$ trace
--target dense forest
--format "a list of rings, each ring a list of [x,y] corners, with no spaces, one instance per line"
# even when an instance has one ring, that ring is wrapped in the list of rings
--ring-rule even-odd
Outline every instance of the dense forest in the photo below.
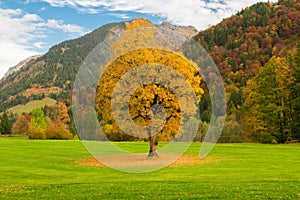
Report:
[[[297,114],[299,105],[298,99],[299,91],[296,90],[299,79],[299,57],[300,19],[300,2],[295,0],[284,0],[277,3],[258,3],[245,9],[229,18],[224,20],[219,24],[199,33],[195,38],[210,53],[222,74],[224,82],[226,86],[227,99],[227,121],[225,125],[225,130],[235,128],[230,135],[223,134],[220,140],[241,141],[268,142],[279,142],[281,143],[293,140],[299,140],[299,118]],[[202,121],[209,122],[210,114],[210,101],[209,94],[207,91],[200,104]],[[237,138],[235,133],[242,134],[239,129],[243,129],[244,134]],[[253,97],[254,93],[259,96]]]
[[[220,142],[247,142],[282,143],[300,141],[300,37],[300,2],[296,0],[282,0],[277,3],[258,3],[241,11],[218,24],[200,32],[193,38],[210,53],[221,73],[225,84],[227,97],[227,116]],[[110,35],[125,31],[126,22],[108,24],[80,38],[63,42],[52,47],[49,52],[34,61],[28,63],[18,71],[8,76],[0,82],[0,113],[15,105],[24,104],[30,100],[41,99],[47,96],[56,99],[62,99],[62,103],[66,106],[69,120],[63,122],[57,122],[47,107],[42,109],[45,119],[51,119],[47,126],[47,131],[44,127],[42,132],[46,133],[51,124],[53,130],[64,128],[76,135],[71,113],[71,93],[76,74],[82,61],[94,47]],[[202,141],[210,120],[210,95],[204,82],[200,83],[204,91],[200,103],[201,117],[199,130],[195,140]],[[5,113],[1,115],[0,134],[7,134],[12,133],[13,125],[22,119],[21,124],[27,120],[30,124],[33,116],[15,116],[11,113]],[[113,124],[109,118],[104,124]],[[122,137],[109,136],[121,141]],[[115,129],[114,134],[121,134]],[[106,126],[107,132],[112,131]],[[31,113],[39,116],[43,114]]]

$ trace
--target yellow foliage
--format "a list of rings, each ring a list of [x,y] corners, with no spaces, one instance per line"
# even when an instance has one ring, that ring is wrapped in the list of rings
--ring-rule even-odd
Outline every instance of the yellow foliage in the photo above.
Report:
[[[101,71],[102,75],[98,82],[98,86],[96,94],[96,106],[97,114],[102,117],[103,121],[107,124],[112,124],[108,126],[104,125],[104,132],[111,138],[115,138],[119,140],[126,137],[122,131],[114,121],[112,113],[111,102],[111,96],[117,83],[123,85],[120,87],[126,88],[126,84],[136,84],[140,87],[135,89],[131,93],[129,104],[129,113],[132,120],[139,126],[145,127],[152,123],[150,108],[155,104],[159,104],[165,109],[166,119],[164,128],[157,136],[162,140],[170,140],[180,131],[179,128],[182,122],[181,109],[190,112],[189,114],[195,114],[195,106],[187,104],[187,98],[188,92],[184,86],[188,83],[194,91],[199,102],[203,91],[200,87],[201,79],[196,64],[188,60],[179,52],[173,52],[169,47],[170,40],[167,38],[158,39],[159,31],[153,27],[152,23],[145,19],[138,19],[126,23],[126,27],[127,31],[116,42],[111,45],[111,61],[105,69],[105,71]],[[150,78],[162,74],[159,78],[164,84],[153,83],[142,86],[128,79],[129,83],[118,83],[122,77],[129,72],[132,79],[136,78],[134,67],[145,67],[145,71],[138,75],[140,79]],[[180,95],[183,102],[180,106],[178,98],[169,88],[175,88]],[[168,69],[164,70],[167,66],[181,75],[168,74]]]
[[[40,128],[34,125],[30,124],[29,125],[29,131],[28,133],[29,139],[46,139],[46,136],[44,131],[40,130]]]
[[[133,21],[126,22],[126,30],[129,30],[138,29],[151,27],[153,26],[151,22],[146,19],[142,18],[138,18],[140,19],[131,20]]]
[[[104,125],[102,129],[105,134],[111,134],[113,131],[113,126],[111,124],[108,124]]]
[[[46,134],[46,138],[49,139],[70,140],[74,137],[73,136],[64,124],[55,124],[57,125],[52,125],[47,129]]]
[[[113,121],[113,118],[111,110],[111,96],[116,84],[120,79],[123,76],[130,70],[135,67],[145,65],[145,64],[149,67],[145,74],[152,75],[152,64],[160,64],[162,67],[167,66],[173,68],[185,78],[194,90],[199,102],[203,91],[200,87],[200,83],[201,79],[197,72],[197,68],[190,62],[177,53],[169,52],[165,50],[146,48],[145,49],[135,50],[121,56],[108,66],[102,76],[98,83],[98,87],[96,95],[96,108],[99,116],[100,114],[106,122]],[[129,111],[130,115],[136,124],[140,126],[147,126],[150,121],[149,112],[150,114],[150,108],[154,102],[154,98],[156,95],[160,102],[165,109],[167,119],[165,127],[158,136],[162,140],[169,140],[173,138],[178,131],[181,119],[181,112],[179,103],[177,97],[168,89],[163,87],[158,84],[150,84],[139,88],[133,92],[129,103],[130,107]],[[169,81],[167,76],[165,80],[170,82],[169,85],[176,84],[180,86],[182,80],[178,79],[178,76]],[[115,134],[121,133],[115,123],[112,123]],[[184,88],[179,88],[178,90],[180,94],[185,94]],[[190,105],[180,105],[183,106],[189,107]],[[191,113],[193,110],[191,105]]]

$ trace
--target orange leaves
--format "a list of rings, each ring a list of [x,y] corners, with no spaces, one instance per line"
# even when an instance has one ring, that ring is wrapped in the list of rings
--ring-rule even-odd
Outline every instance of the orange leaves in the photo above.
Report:
[[[30,120],[31,119],[27,116],[29,115],[20,115],[22,116],[17,117],[17,119],[15,123],[13,124],[12,129],[12,134],[15,135],[28,135],[29,128],[28,124]]]
[[[57,111],[56,123],[68,123],[70,122],[70,118],[68,113],[68,109],[66,105],[60,100],[55,104],[55,108]]]
[[[96,108],[98,115],[102,117],[104,121],[105,132],[112,134],[111,127],[116,127],[115,134],[122,134],[116,125],[113,118],[111,108],[111,96],[117,84],[121,84],[122,88],[127,88],[128,92],[132,92],[129,103],[129,110],[130,116],[137,125],[142,126],[147,126],[150,122],[150,110],[151,106],[158,104],[164,107],[166,114],[166,121],[164,129],[158,135],[161,140],[170,140],[177,134],[182,119],[181,112],[181,105],[189,112],[194,112],[193,106],[187,104],[185,98],[189,93],[184,86],[188,83],[195,92],[198,102],[203,91],[200,87],[201,79],[196,68],[193,63],[187,60],[179,54],[160,49],[144,48],[145,49],[134,50],[119,57],[107,67],[99,81],[96,96]],[[154,83],[139,86],[139,83],[135,82],[136,76],[143,80],[154,80]],[[138,68],[143,65],[145,69],[142,74],[137,75],[134,68]],[[120,80],[126,73],[130,73],[131,80]],[[182,76],[170,73],[166,67],[172,68]],[[133,91],[130,91],[130,86],[135,84],[139,87]],[[176,88],[178,95],[177,97],[169,88]],[[179,104],[178,97],[184,98],[182,105]],[[113,124],[107,127],[108,122]],[[124,92],[124,98],[128,94]],[[122,98],[122,96],[117,98]]]
[[[73,136],[64,124],[56,124],[49,126],[49,127],[46,132],[46,138],[49,139],[56,139],[69,140],[73,138]]]

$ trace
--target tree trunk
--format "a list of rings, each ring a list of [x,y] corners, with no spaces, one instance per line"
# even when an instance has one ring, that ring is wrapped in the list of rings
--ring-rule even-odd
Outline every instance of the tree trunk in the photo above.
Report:
[[[154,135],[152,132],[156,130],[151,130],[151,129],[149,126],[148,133],[150,144],[150,148],[149,152],[148,157],[149,158],[157,157],[158,156],[157,149],[158,142],[157,138],[155,134],[157,134],[155,131]],[[151,109],[153,116],[155,116],[161,111],[161,107],[159,105],[158,107],[159,100],[157,99],[159,99],[157,94],[156,93],[153,102],[153,103],[150,109]]]
[[[157,149],[158,141],[156,135],[151,136],[150,134],[149,140],[150,138],[149,142],[150,140],[150,148],[149,152],[148,157],[149,158],[157,157],[158,156]]]

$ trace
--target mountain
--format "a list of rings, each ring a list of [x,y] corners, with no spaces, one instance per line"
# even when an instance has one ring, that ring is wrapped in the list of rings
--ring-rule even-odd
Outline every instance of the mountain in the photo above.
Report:
[[[5,74],[3,78],[4,79],[10,75],[14,73],[17,73],[23,66],[28,65],[33,62],[38,58],[42,56],[40,55],[34,55],[36,56],[31,56],[25,59],[20,62],[15,66],[10,68],[9,69]]]
[[[195,40],[207,50],[213,58],[222,74],[225,84],[229,99],[233,91],[239,96],[234,108],[241,105],[243,101],[242,93],[247,81],[253,77],[264,65],[272,56],[285,56],[290,52],[295,51],[296,43],[299,39],[300,35],[300,5],[299,0],[282,0],[277,3],[258,3],[245,9],[215,25],[203,31],[199,32],[193,27],[185,27],[175,26],[169,23],[165,22],[158,26],[168,28],[195,36]],[[40,99],[46,97],[56,98],[63,98],[67,103],[70,98],[73,83],[78,70],[82,62],[91,50],[108,37],[125,31],[128,23],[134,24],[145,23],[151,26],[155,26],[148,21],[143,19],[137,19],[129,22],[112,23],[107,24],[79,38],[71,40],[65,41],[50,48],[47,53],[39,57],[27,60],[11,70],[2,80],[0,84],[0,112],[5,110],[15,105],[24,104],[31,100]]]
[[[246,8],[229,18],[225,19],[220,23],[210,28],[199,33],[195,38],[210,54],[213,58],[222,74],[227,84],[234,84],[239,87],[245,86],[247,80],[255,75],[262,66],[273,56],[277,56],[281,57],[286,56],[288,52],[295,51],[296,43],[300,36],[300,0],[282,0],[277,3],[258,3],[250,7]]]
[[[113,23],[105,25],[88,34],[76,39],[65,41],[52,47],[46,54],[36,58],[26,60],[10,70],[0,83],[0,112],[19,104],[24,104],[32,100],[39,100],[48,97],[55,99],[63,99],[68,108],[64,104],[65,116],[72,112],[70,104],[72,88],[76,74],[82,62],[92,49],[109,37],[136,28],[158,26],[182,32],[191,36],[210,53],[223,77],[227,98],[227,113],[223,131],[219,141],[224,142],[242,142],[240,141],[271,143],[283,143],[295,141],[300,141],[300,28],[300,0],[281,0],[277,3],[258,3],[246,8],[216,25],[199,32],[195,28],[176,26],[166,22],[156,26],[146,19],[137,19],[127,22]],[[210,121],[211,111],[210,95],[204,82],[201,82],[204,93],[201,98],[200,105],[201,127],[205,127],[200,131],[201,135],[205,136],[205,129]],[[70,114],[69,129],[75,136],[76,130]],[[113,127],[110,120],[102,120],[102,126]],[[44,112],[51,118],[53,108],[44,108]],[[114,67],[110,74],[114,77],[114,72],[118,72]],[[101,113],[98,120],[103,119]],[[128,63],[132,63],[130,56]],[[202,141],[201,136],[196,139]],[[114,50],[118,51],[118,45]],[[11,114],[11,122],[14,116]],[[62,100],[58,101],[63,105]],[[114,128],[110,130],[118,130]]]
[[[163,22],[163,23],[159,25],[159,27],[164,28],[165,28],[177,31],[183,33],[192,37],[196,36],[199,32],[198,31],[195,27],[191,26],[177,26],[170,24],[172,23],[167,22]]]
[[[70,99],[70,95],[75,77],[82,62],[85,58],[96,46],[107,38],[113,35],[123,33],[126,29],[126,25],[131,24],[134,26],[141,24],[148,26],[157,26],[171,29],[193,36],[198,33],[197,29],[191,26],[187,27],[177,26],[172,25],[166,22],[159,25],[153,25],[150,21],[143,19],[136,19],[128,22],[113,23],[107,24],[79,38],[63,42],[50,48],[48,52],[44,55],[27,59],[8,71],[6,75],[0,83],[0,112],[5,110],[15,105],[24,104],[31,100],[38,100],[46,97],[57,98],[61,98],[65,100]]]
[[[0,84],[0,103],[1,101],[0,110],[3,111],[12,106],[25,103],[31,100],[38,99],[37,94],[42,93],[47,96],[54,98],[60,97],[67,98],[68,93],[72,87],[72,81],[74,81],[75,77],[81,63],[91,50],[98,44],[111,34],[115,34],[125,30],[125,23],[112,23],[101,27],[88,34],[77,39],[65,41],[50,48],[47,53],[31,62],[26,63],[15,73],[13,73],[3,78]]]
[[[227,114],[235,119],[239,115],[238,111],[242,106],[245,99],[244,92],[247,82],[255,76],[273,56],[280,57],[284,57],[296,51],[296,45],[300,38],[300,0],[281,0],[277,3],[257,3],[244,9],[236,14],[224,20],[218,24],[200,32],[194,38],[200,44],[210,53],[222,75],[225,84],[228,101],[228,109]],[[206,105],[210,100],[208,93],[203,103],[203,107],[210,107]],[[208,120],[206,112],[201,112],[205,115],[202,119]]]

